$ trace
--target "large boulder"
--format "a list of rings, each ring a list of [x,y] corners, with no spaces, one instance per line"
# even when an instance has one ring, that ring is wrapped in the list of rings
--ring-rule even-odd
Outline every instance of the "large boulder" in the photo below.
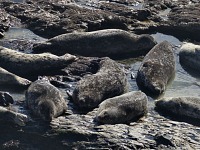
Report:
[[[158,95],[164,92],[166,88],[166,86],[169,81],[173,76],[175,72],[175,58],[173,54],[172,47],[167,41],[165,41],[161,43],[156,45],[145,57],[138,71],[136,80],[138,85],[140,89],[151,95]]]
[[[156,108],[157,110],[162,112],[168,115],[169,116],[175,116],[179,119],[181,119],[181,118],[187,121],[192,120],[190,119],[200,120],[200,98],[196,97],[173,97],[171,98],[163,98],[157,101],[156,102]]]
[[[189,70],[192,70],[200,72],[200,45],[196,45],[191,43],[185,43],[181,46],[180,50],[179,55],[180,62],[183,67]]]
[[[0,67],[0,86],[13,86],[18,88],[21,87],[28,87],[26,86],[30,85],[31,81],[28,80],[24,78],[22,78],[12,73],[11,73],[4,69]]]
[[[0,121],[3,121],[4,123],[6,122],[10,122],[18,125],[23,126],[28,122],[28,117],[26,115],[19,113],[13,111],[8,109],[1,106],[0,107]]]
[[[57,117],[64,113],[67,109],[67,105],[66,102],[61,93],[58,89],[45,80],[37,80],[30,85],[26,93],[26,101],[27,107],[31,110],[34,115],[38,116],[47,121],[51,121],[52,119]]]
[[[80,108],[84,108],[89,109],[96,107],[104,100],[108,98],[123,94],[127,91],[128,82],[127,81],[126,76],[123,70],[119,65],[118,63],[108,58],[102,58],[99,65],[99,69],[96,74],[84,76],[77,84],[73,92],[73,100]]]
[[[133,92],[126,93],[122,95],[107,99],[100,104],[98,110],[97,109],[96,119],[98,122],[108,124],[125,123],[130,122],[130,121],[139,119],[139,118],[147,113],[147,103],[148,99],[146,95],[143,92],[139,91],[131,91]]]
[[[0,48],[0,67],[1,67],[17,75],[24,77],[29,77],[32,75],[36,75],[45,74],[49,72],[57,71],[65,67],[73,61],[74,61],[76,57],[72,55],[68,54],[66,54],[62,56],[58,56],[47,53],[39,54],[27,54],[13,50],[7,48],[1,47]]]
[[[92,32],[82,32],[63,34],[55,37],[37,45],[35,45],[33,49],[34,53],[49,52],[53,54],[59,55],[63,55],[66,53],[75,54],[85,56],[90,56],[103,57],[107,56],[114,57],[122,57],[123,55],[127,57],[130,57],[130,55],[146,54],[156,43],[152,37],[148,35],[137,35],[129,33],[129,32],[118,29],[109,29],[105,30],[101,30]]]

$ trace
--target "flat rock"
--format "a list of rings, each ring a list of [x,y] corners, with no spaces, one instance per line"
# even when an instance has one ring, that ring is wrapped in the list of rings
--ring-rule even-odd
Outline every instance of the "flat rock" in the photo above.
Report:
[[[152,49],[149,52],[144,58],[138,71],[136,79],[137,83],[138,86],[147,93],[151,95],[158,95],[164,92],[166,89],[167,84],[169,81],[173,76],[175,72],[175,58],[173,54],[172,47],[167,41],[165,41],[163,42],[158,44]]]
[[[127,91],[127,85],[128,85],[127,81],[126,76],[123,70],[119,65],[118,63],[108,58],[103,58],[100,62],[99,69],[96,74],[90,75],[88,75],[82,78],[77,84],[73,92],[73,100],[80,108],[84,108],[89,109],[96,107],[104,100],[108,98],[123,94]]]
[[[127,57],[131,57],[130,55],[146,54],[156,43],[152,37],[148,35],[137,35],[118,29],[109,29],[105,30],[101,30],[92,32],[81,32],[64,34],[57,36],[42,43],[38,44],[35,45],[33,49],[34,53],[49,52],[53,54],[60,55],[62,55],[66,53],[75,54],[83,56],[103,57],[107,56],[114,57],[123,57],[123,55]]]

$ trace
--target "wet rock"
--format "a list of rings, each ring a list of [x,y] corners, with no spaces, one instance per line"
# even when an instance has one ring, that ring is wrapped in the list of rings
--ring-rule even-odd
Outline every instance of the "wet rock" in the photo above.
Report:
[[[0,86],[10,86],[18,88],[28,87],[30,84],[32,82],[24,78],[22,78],[12,73],[11,73],[4,69],[0,67]]]
[[[185,121],[189,122],[192,120],[190,119],[198,120],[199,122],[200,116],[200,99],[195,97],[175,97],[173,98],[163,98],[157,101],[156,102],[156,109],[161,112],[163,112],[168,115],[171,116],[175,115],[174,116],[181,120],[183,119]]]
[[[20,52],[15,51],[7,48],[1,47],[0,48],[0,66],[13,73],[20,76],[30,78],[30,76],[47,74],[54,72],[58,73],[59,70],[65,67],[69,64],[74,61],[76,57],[72,55],[68,54],[58,57],[58,56],[46,53],[40,54],[27,54]]]
[[[0,120],[5,122],[9,122],[20,125],[20,126],[24,126],[28,121],[28,117],[26,115],[19,113],[9,110],[8,109],[1,106],[0,107]]]
[[[169,81],[173,76],[175,72],[175,58],[173,54],[172,47],[167,41],[161,42],[163,43],[158,44],[152,49],[150,51],[145,57],[138,71],[136,79],[138,87],[150,95],[159,95],[165,91],[166,90],[166,86]]]
[[[196,70],[197,72],[200,71],[200,45],[196,45],[191,43],[185,43],[181,46],[179,54],[180,57],[179,57],[181,65],[187,70],[188,68],[188,71],[192,70]]]
[[[104,30],[96,31],[92,32],[63,34],[53,38],[45,42],[35,46],[34,47],[33,49],[34,53],[49,52],[53,54],[60,55],[62,55],[66,53],[75,54],[85,56],[91,56],[102,57],[107,56],[116,57],[118,56],[123,57],[123,55],[129,57],[132,55],[144,54],[148,52],[156,43],[152,37],[148,35],[141,35],[139,36],[122,30],[116,29],[106,29],[108,30]]]
[[[80,108],[84,108],[89,109],[96,107],[104,100],[108,98],[123,94],[127,91],[127,85],[128,85],[127,81],[126,76],[123,70],[119,65],[119,64],[112,60],[108,58],[103,58],[100,62],[99,69],[96,74],[83,77],[77,84],[73,92],[73,100]]]
[[[147,113],[147,103],[148,99],[146,95],[142,92],[138,91],[134,91],[132,92],[126,93],[122,95],[107,99],[100,104],[96,115],[96,121],[99,121],[97,122],[107,124],[126,123],[135,120],[139,119],[139,118]]]
[[[47,121],[51,121],[52,119],[57,117],[61,115],[67,110],[67,106],[66,102],[61,93],[59,90],[48,82],[44,80],[37,80],[30,85],[26,93],[26,99],[27,107],[31,110],[34,115],[38,116]]]
[[[5,106],[3,107],[9,106],[9,105],[14,103],[14,101],[11,95],[7,92],[1,92],[0,90],[0,106]]]

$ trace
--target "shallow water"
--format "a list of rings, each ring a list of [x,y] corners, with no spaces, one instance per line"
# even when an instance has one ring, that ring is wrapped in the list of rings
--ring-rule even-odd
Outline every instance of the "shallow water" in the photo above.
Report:
[[[33,120],[24,127],[10,126],[6,126],[5,124],[1,124],[0,128],[5,130],[0,130],[1,137],[0,140],[0,145],[4,145],[8,144],[13,143],[17,144],[24,149],[38,150],[39,149],[63,149],[70,148],[67,146],[63,146],[62,141],[63,143],[61,136],[49,134],[50,128],[47,124],[40,122],[42,121]],[[155,40],[159,43],[166,40],[172,44],[174,48],[174,53],[176,57],[176,74],[174,79],[172,83],[168,87],[166,91],[162,96],[166,97],[185,96],[200,96],[200,85],[196,84],[200,82],[200,78],[193,77],[185,71],[182,67],[179,62],[179,58],[178,54],[180,46],[183,43],[176,38],[172,36],[159,33],[154,34],[150,34],[155,38]],[[46,40],[32,33],[30,30],[17,28],[11,28],[11,30],[5,34],[5,38],[2,40],[11,40],[9,39],[22,40],[20,39],[26,40],[41,41]],[[131,66],[130,71],[128,75],[128,80],[130,84],[130,90],[139,90],[136,83],[135,78],[131,79],[131,71],[133,75],[133,77],[136,76],[137,72],[142,60],[142,58],[132,59],[123,60]],[[20,103],[25,100],[24,91],[9,91],[13,97],[15,101]],[[12,109],[19,112],[30,115],[26,109],[23,104],[16,106],[15,104]],[[149,104],[150,109],[153,109],[154,104],[154,100],[150,99]],[[66,89],[60,89],[64,97],[66,97]],[[65,139],[69,138],[70,142],[70,134],[68,138],[67,136]],[[75,85],[74,83],[72,89]]]

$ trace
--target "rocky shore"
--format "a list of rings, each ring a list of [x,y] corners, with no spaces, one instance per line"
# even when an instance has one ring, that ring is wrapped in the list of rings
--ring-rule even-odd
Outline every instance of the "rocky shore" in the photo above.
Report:
[[[199,96],[191,96],[188,92],[183,96],[176,96],[176,91],[169,97],[165,97],[165,93],[176,81],[173,77],[175,73],[178,77],[181,73],[176,67],[182,67],[189,77],[194,78],[196,82],[191,85],[199,90],[199,72],[200,22],[200,5],[198,1],[182,0],[172,1],[144,0],[112,0],[106,1],[94,0],[90,1],[68,0],[52,0],[48,1],[42,0],[27,0],[22,2],[3,0],[0,4],[0,89],[0,126],[1,130],[0,149],[70,149],[190,149],[200,149],[200,119],[199,115],[200,105]],[[38,36],[29,40],[25,38],[15,39],[4,38],[12,28],[28,29]],[[187,41],[181,45],[173,45],[167,41],[159,42],[150,34],[157,31],[176,36],[181,40]],[[141,62],[135,72],[131,72],[139,58]],[[126,61],[133,59],[132,65],[120,63],[122,59]],[[23,97],[16,100],[12,94],[17,93]],[[36,146],[28,140],[32,138],[37,139]],[[46,137],[47,144],[42,143]],[[190,82],[185,81],[183,87]]]

